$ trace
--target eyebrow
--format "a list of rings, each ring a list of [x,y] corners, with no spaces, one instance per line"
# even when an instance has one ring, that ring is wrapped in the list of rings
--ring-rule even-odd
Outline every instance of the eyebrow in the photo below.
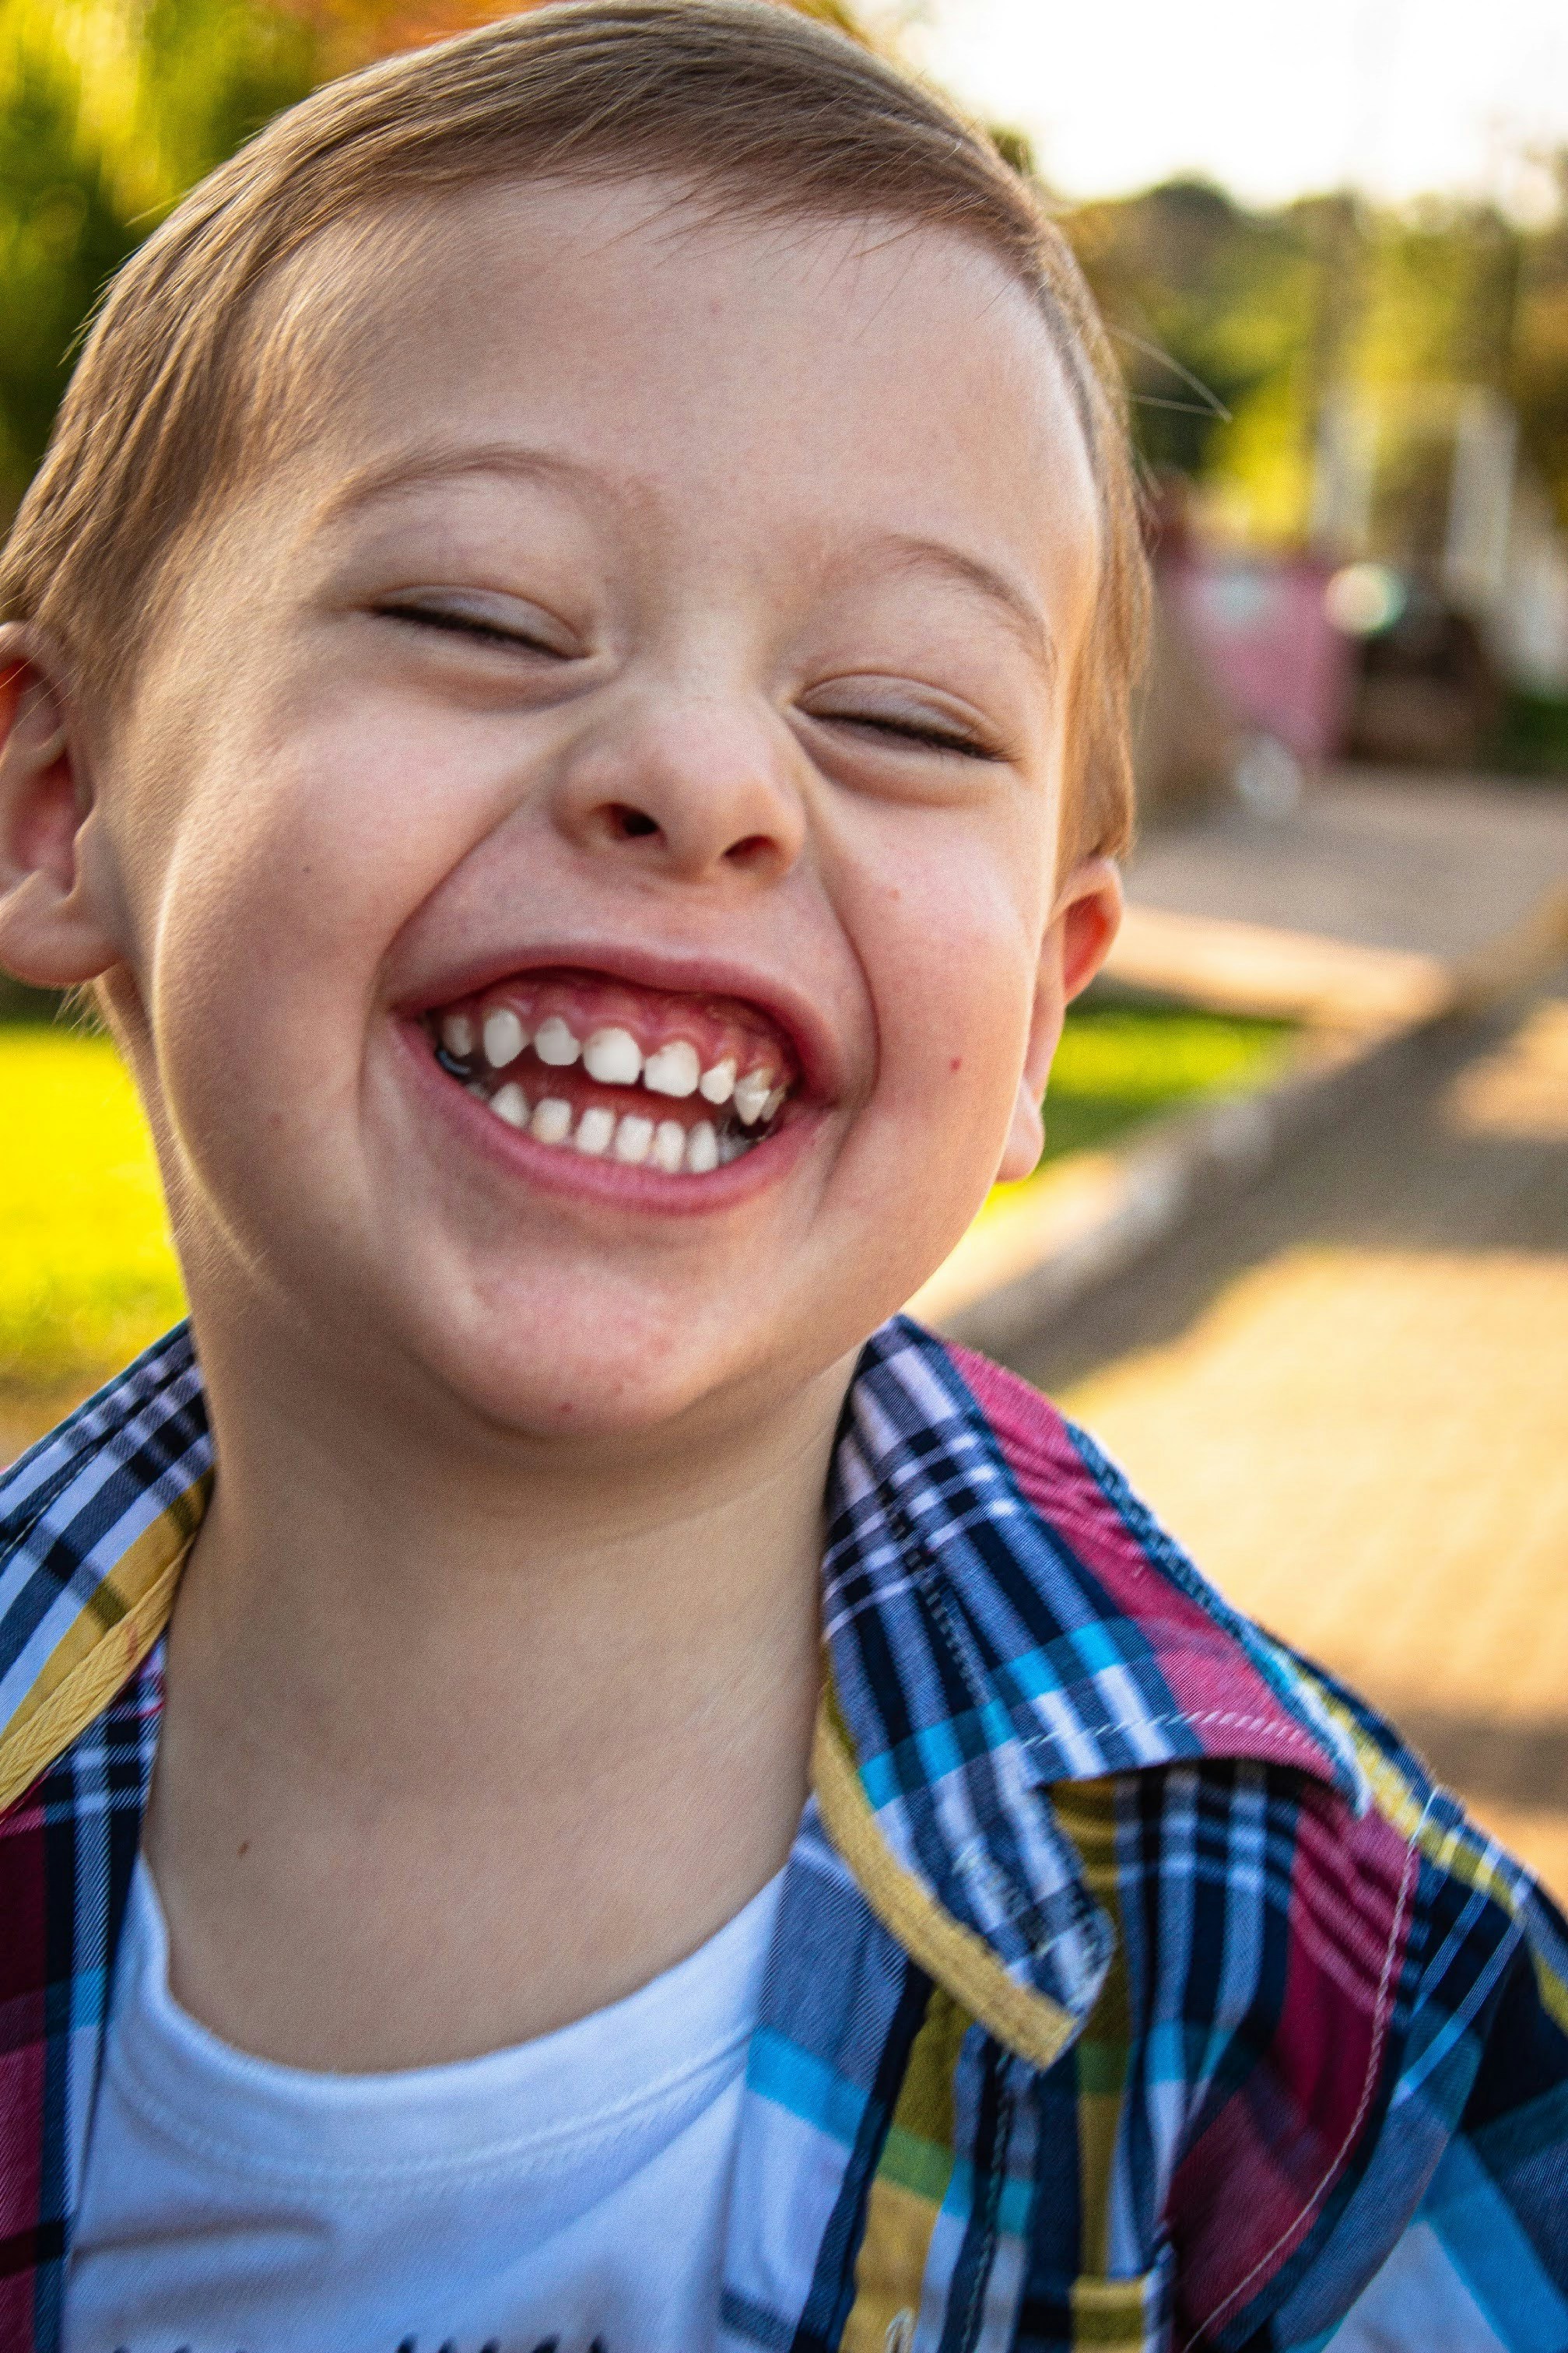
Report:
[[[318,524],[331,522],[398,492],[465,478],[489,476],[602,493],[605,484],[596,470],[561,453],[510,443],[416,449],[355,470],[328,495],[315,519]],[[931,573],[980,596],[1007,621],[1029,654],[1052,681],[1060,670],[1057,647],[1043,613],[1029,594],[991,565],[945,541],[914,534],[891,533],[877,543],[903,569]]]
[[[330,522],[404,491],[471,477],[496,476],[525,483],[550,483],[580,491],[603,485],[595,470],[564,455],[512,443],[418,448],[355,470],[331,491],[316,513],[317,523]]]
[[[881,543],[906,569],[934,573],[978,594],[1001,613],[1022,642],[1025,649],[1053,681],[1059,670],[1058,649],[1042,610],[1026,591],[986,562],[944,541],[896,533]]]

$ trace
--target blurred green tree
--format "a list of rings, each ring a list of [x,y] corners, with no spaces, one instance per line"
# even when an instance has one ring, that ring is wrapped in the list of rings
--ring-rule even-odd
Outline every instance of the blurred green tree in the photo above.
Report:
[[[1558,216],[1523,243],[1516,288],[1509,389],[1519,407],[1529,448],[1553,494],[1559,523],[1568,531],[1568,153],[1555,158],[1554,174],[1559,191]]]
[[[1149,462],[1234,492],[1235,521],[1254,537],[1300,538],[1309,525],[1314,448],[1326,400],[1349,395],[1383,418],[1394,448],[1380,494],[1386,531],[1402,539],[1434,513],[1430,485],[1437,445],[1451,432],[1455,395],[1473,387],[1503,394],[1519,411],[1523,445],[1568,526],[1568,156],[1556,165],[1563,200],[1554,217],[1523,227],[1489,203],[1431,199],[1411,206],[1377,208],[1347,194],[1305,199],[1272,212],[1249,211],[1204,184],[1182,182],[1064,212],[1063,222],[1124,352],[1139,444]]]
[[[1088,205],[1065,216],[1064,224],[1123,352],[1139,446],[1151,466],[1199,476],[1212,466],[1228,417],[1298,364],[1310,329],[1312,270],[1308,246],[1290,216],[1250,214],[1218,188],[1198,180],[1161,185],[1138,197]]]
[[[304,93],[316,75],[321,31],[305,12],[239,0],[0,0],[0,517],[15,504],[42,449],[80,327],[107,279],[182,191],[281,107]]]

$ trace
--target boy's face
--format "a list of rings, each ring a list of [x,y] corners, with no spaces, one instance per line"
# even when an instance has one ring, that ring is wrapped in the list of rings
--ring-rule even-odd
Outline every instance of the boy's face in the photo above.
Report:
[[[118,957],[110,985],[150,1098],[199,1320],[289,1327],[375,1392],[443,1398],[521,1430],[624,1432],[762,1406],[841,1359],[942,1260],[1000,1169],[1023,1174],[1064,987],[1085,976],[1114,918],[1114,877],[1087,869],[1066,922],[1052,923],[1065,690],[1095,593],[1096,504],[1080,433],[1044,324],[998,265],[956,238],[878,227],[706,226],[647,186],[490,190],[441,206],[416,236],[323,247],[298,279],[311,429],[193,557],[99,775],[93,870]]]

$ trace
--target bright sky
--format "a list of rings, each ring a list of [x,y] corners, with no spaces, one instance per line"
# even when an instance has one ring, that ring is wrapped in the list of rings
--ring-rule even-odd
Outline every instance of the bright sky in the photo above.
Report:
[[[1201,172],[1257,203],[1351,182],[1396,198],[1432,190],[1487,188],[1528,216],[1546,209],[1544,176],[1519,161],[1531,147],[1568,147],[1568,0],[883,0],[883,12],[905,16],[914,54],[969,106],[1032,133],[1045,176],[1069,196],[1127,191],[1181,172]]]

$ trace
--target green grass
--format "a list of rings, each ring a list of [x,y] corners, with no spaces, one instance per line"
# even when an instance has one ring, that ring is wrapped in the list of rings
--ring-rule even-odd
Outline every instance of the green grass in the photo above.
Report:
[[[1218,1014],[1152,1001],[1122,1001],[1096,992],[1070,1011],[1045,1100],[1046,1163],[1069,1153],[1105,1146],[1143,1120],[1192,1098],[1253,1087],[1276,1074],[1288,1051],[1295,1029],[1284,1022]]]
[[[0,1026],[0,1398],[61,1399],[86,1393],[176,1319],[184,1305],[145,1125],[128,1077],[110,1040],[23,1018]],[[1096,1000],[1074,1009],[1063,1041],[1047,1100],[1047,1159],[1107,1144],[1150,1115],[1195,1095],[1255,1083],[1276,1066],[1289,1033],[1282,1024],[1237,1019],[1175,1008]]]
[[[90,1388],[179,1316],[182,1290],[167,1236],[152,1152],[139,1103],[110,1039],[20,1025],[0,1029],[0,1387],[13,1393]]]

